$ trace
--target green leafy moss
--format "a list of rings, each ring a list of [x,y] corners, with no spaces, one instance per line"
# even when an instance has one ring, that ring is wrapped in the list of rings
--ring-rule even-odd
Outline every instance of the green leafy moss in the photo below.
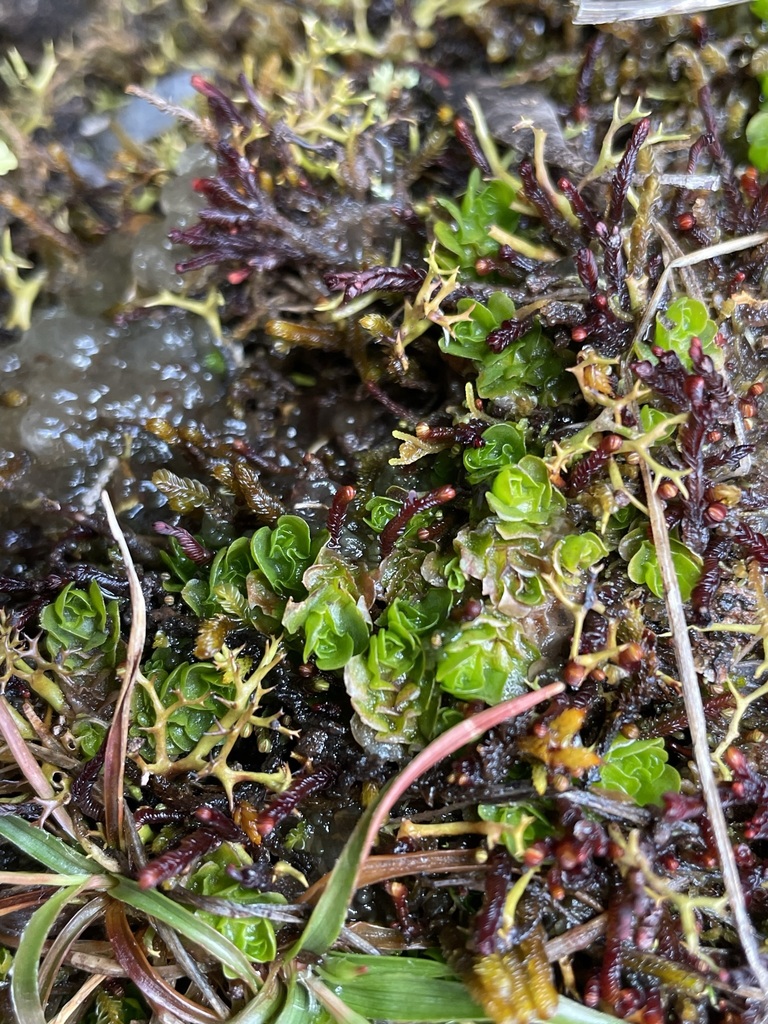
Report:
[[[483,304],[470,299],[461,299],[456,306],[464,318],[456,320],[444,334],[439,344],[441,349],[450,355],[473,360],[477,365],[478,374],[475,388],[480,398],[504,400],[505,404],[513,408],[518,417],[525,416],[538,406],[553,406],[572,397],[576,390],[575,380],[563,370],[574,359],[569,354],[556,350],[537,322],[517,342],[500,352],[494,352],[485,341],[489,334],[515,315],[515,304],[503,291],[496,291]]]
[[[118,605],[114,600],[107,604],[97,584],[93,581],[86,590],[77,589],[72,583],[65,586],[53,603],[45,606],[40,615],[40,624],[45,632],[45,645],[51,657],[60,660],[67,671],[75,672],[87,665],[90,672],[106,668],[112,668],[116,665],[120,643],[120,623]]]
[[[592,567],[608,555],[608,550],[602,539],[593,532],[589,531],[581,534],[572,534],[557,541],[552,552],[552,560],[556,573],[563,578],[579,575],[583,571]]]
[[[693,367],[689,352],[691,339],[697,336],[701,342],[704,353],[712,357],[718,365],[722,363],[722,354],[714,340],[717,330],[716,323],[709,317],[708,310],[704,303],[694,298],[683,296],[672,302],[663,313],[657,315],[655,329],[655,344],[664,349],[674,351],[688,371]]]
[[[533,843],[550,835],[553,831],[546,814],[530,803],[518,803],[513,805],[479,804],[477,810],[481,820],[502,823],[506,828],[500,837],[510,854],[518,860],[522,859],[526,851]]]
[[[644,540],[630,560],[627,571],[630,579],[637,584],[645,584],[657,598],[662,598],[665,592],[655,547],[650,540]],[[683,601],[688,600],[701,574],[702,559],[678,540],[671,538],[670,543],[673,564],[676,572]]]
[[[632,798],[638,805],[661,804],[664,792],[679,792],[681,777],[675,768],[667,764],[668,756],[662,737],[640,740],[633,740],[621,737],[612,744],[604,758],[600,771],[601,787],[608,790],[621,792]]]
[[[453,223],[438,221],[434,226],[434,233],[441,247],[437,254],[440,265],[449,269],[456,267],[473,275],[477,258],[496,254],[499,245],[489,235],[489,229],[493,224],[512,234],[518,226],[519,215],[510,209],[516,197],[516,192],[508,183],[497,180],[483,182],[480,170],[475,168],[469,177],[467,190],[459,204],[443,197],[438,198],[439,205],[451,215]]]
[[[234,691],[232,687],[223,684],[221,675],[214,665],[206,662],[193,663],[185,662],[172,667],[173,655],[166,649],[159,649],[144,667],[144,674],[154,686],[158,703],[170,713],[162,715],[141,689],[137,694],[135,720],[141,730],[150,730],[160,722],[165,735],[168,757],[173,760],[190,752],[207,732],[213,727],[217,717],[223,713],[226,701],[232,698]],[[150,731],[148,742],[153,745]]]
[[[246,889],[228,875],[227,868],[230,864],[240,867],[251,862],[243,853],[239,858],[231,846],[226,845],[205,860],[189,879],[186,887],[196,894],[225,900],[244,905],[265,904],[285,904],[285,898],[275,892],[263,894]],[[224,935],[253,962],[262,963],[271,962],[275,957],[277,950],[274,926],[270,920],[256,916],[247,918],[218,915],[196,909],[195,915],[212,926],[220,933]]]
[[[503,291],[496,291],[490,296],[485,304],[466,298],[459,301],[457,305],[458,312],[466,317],[453,324],[450,332],[446,332],[440,342],[440,347],[446,354],[482,363],[493,355],[486,342],[487,336],[505,321],[515,315],[515,305],[511,298]]]
[[[495,477],[491,491],[486,494],[486,499],[491,509],[500,519],[499,532],[504,537],[507,524],[528,524],[542,526],[546,524],[559,512],[565,509],[566,499],[551,484],[547,467],[543,460],[535,456],[526,455],[514,466],[506,466]]]
[[[396,597],[382,614],[365,653],[352,659],[345,669],[345,684],[355,709],[364,723],[376,730],[377,738],[383,742],[414,742],[420,733],[427,739],[431,728],[423,725],[422,718],[433,706],[436,695],[432,684],[435,657],[431,642],[432,634],[446,622],[452,599],[451,593],[446,589],[433,589],[420,601],[411,602]]]
[[[307,523],[298,516],[284,515],[279,518],[274,528],[264,527],[256,531],[251,539],[251,553],[256,564],[276,594],[283,597],[296,596],[301,592],[302,577],[326,538],[317,538],[313,541]]]
[[[353,655],[362,653],[368,641],[370,624],[366,603],[360,594],[350,567],[343,559],[324,548],[316,563],[306,570],[302,579],[308,597],[299,601],[289,600],[281,622],[290,635],[302,631],[304,638],[303,656],[306,662],[312,656],[321,670],[333,670],[343,668]]]
[[[460,555],[460,568],[466,576],[481,582],[483,592],[495,609],[506,614],[521,614],[518,605],[529,607],[541,604],[546,597],[541,574],[546,564],[544,556],[544,539],[537,529],[518,528],[514,538],[510,540],[499,538],[497,526],[492,519],[486,519],[477,528],[461,530],[455,539]]]
[[[466,448],[463,454],[463,460],[469,484],[479,484],[496,475],[503,467],[517,464],[526,452],[524,431],[520,425],[512,423],[499,423],[489,427],[482,434],[483,446],[476,448]]]
[[[520,623],[504,616],[485,614],[463,625],[443,645],[438,652],[436,678],[443,690],[461,700],[481,700],[490,705],[495,705],[526,690],[529,669],[539,653],[537,648],[527,637]]]

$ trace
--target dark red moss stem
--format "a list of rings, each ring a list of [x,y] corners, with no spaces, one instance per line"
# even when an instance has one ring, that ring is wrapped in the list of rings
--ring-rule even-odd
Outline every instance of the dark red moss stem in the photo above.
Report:
[[[328,513],[327,522],[327,528],[330,535],[329,544],[334,547],[338,546],[341,533],[349,506],[356,496],[356,489],[346,484],[337,490]]]
[[[164,536],[170,536],[175,539],[186,556],[193,562],[200,565],[208,564],[213,558],[213,553],[206,548],[188,531],[181,527],[175,527],[162,521],[154,522],[155,531]]]
[[[386,558],[392,551],[397,541],[403,533],[411,519],[417,514],[442,505],[456,498],[456,489],[450,485],[444,485],[418,497],[414,498],[406,502],[399,512],[385,526],[380,537],[380,553],[382,559]]]
[[[265,810],[260,813],[256,825],[256,830],[260,836],[267,836],[284,820],[293,813],[301,801],[312,795],[325,789],[333,780],[336,774],[335,770],[326,764],[304,774],[298,772],[288,789],[274,798]]]

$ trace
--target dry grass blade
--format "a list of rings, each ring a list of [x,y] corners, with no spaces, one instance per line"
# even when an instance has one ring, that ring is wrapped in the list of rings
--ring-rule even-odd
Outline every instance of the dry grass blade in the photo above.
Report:
[[[747,910],[743,891],[713,770],[708,741],[706,719],[678,580],[672,559],[669,534],[661,502],[656,493],[648,466],[641,464],[653,539],[664,586],[667,611],[688,721],[699,779],[719,857],[725,885],[737,933],[747,960],[763,993],[764,999],[768,1000],[768,971],[761,958],[756,934]]]
[[[104,804],[106,833],[108,842],[115,847],[123,847],[123,820],[124,766],[126,757],[132,695],[140,670],[140,664],[146,636],[146,606],[141,588],[125,538],[119,525],[107,492],[102,492],[102,500],[111,532],[120,550],[129,584],[132,613],[132,619],[122,685],[116,704],[112,723],[105,744],[104,777]]]
[[[41,995],[44,1005],[49,999],[55,980],[62,965],[66,959],[73,943],[93,922],[103,916],[106,904],[106,898],[102,896],[91,900],[77,911],[61,929],[51,944],[40,967],[39,978]]]
[[[358,874],[357,881],[358,886],[366,886],[383,882],[391,879],[420,874],[431,874],[454,873],[470,870],[484,870],[484,865],[478,861],[477,850],[448,850],[429,850],[410,853],[372,856],[368,858]],[[330,877],[329,871],[297,898],[299,903],[314,903],[324,890]]]
[[[22,736],[8,706],[7,700],[4,695],[0,695],[0,731],[22,774],[40,800],[52,807],[51,814],[68,836],[74,838],[75,834],[73,822],[68,812],[58,802],[57,795],[35,759],[27,748],[26,742]]]
[[[82,1008],[84,1003],[103,986],[108,976],[96,974],[86,980],[78,991],[51,1020],[48,1024],[67,1024],[82,1017]]]
[[[673,270],[683,269],[708,260],[758,246],[768,242],[768,232],[765,231],[719,243],[673,259],[666,265],[643,316],[634,341],[641,341],[652,321],[663,297]]]

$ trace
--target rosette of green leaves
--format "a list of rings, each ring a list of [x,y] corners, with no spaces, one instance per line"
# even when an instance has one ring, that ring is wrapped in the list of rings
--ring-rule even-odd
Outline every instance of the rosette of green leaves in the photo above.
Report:
[[[566,499],[551,483],[546,463],[536,456],[526,455],[515,466],[505,466],[495,477],[491,491],[486,493],[486,499],[490,508],[500,518],[496,528],[502,537],[511,538],[515,536],[521,524],[542,527],[549,523],[566,508]]]
[[[472,621],[462,624],[439,650],[437,656],[436,678],[443,690],[462,700],[481,700],[491,706],[525,691],[530,667],[539,655],[538,648],[526,637],[522,624],[506,616],[483,614]]]
[[[440,342],[440,348],[449,355],[474,360],[478,373],[475,389],[481,398],[501,400],[513,408],[518,418],[526,415],[539,405],[552,406],[567,400],[576,393],[576,384],[572,375],[562,372],[572,357],[558,351],[543,333],[537,321],[518,342],[500,352],[493,352],[486,341],[489,334],[515,315],[514,303],[504,292],[494,292],[485,305],[470,299],[461,299],[457,306],[459,313],[466,313],[466,319],[455,321]]]
[[[520,216],[510,208],[516,197],[515,189],[509,183],[496,179],[485,184],[479,169],[474,169],[470,175],[467,186],[467,190],[459,204],[445,198],[438,198],[438,204],[450,214],[453,223],[438,221],[434,226],[434,233],[441,247],[437,252],[437,259],[440,266],[447,269],[459,268],[475,277],[475,264],[478,258],[495,254],[499,245],[489,235],[489,229],[493,224],[510,233],[515,233]]]
[[[180,596],[201,620],[221,612],[221,598],[224,588],[231,588],[245,597],[247,576],[255,569],[255,563],[250,553],[250,540],[246,537],[242,537],[217,552],[208,570],[185,560],[193,569],[193,574],[182,564],[177,561],[175,563],[177,573],[186,570]]]
[[[305,592],[302,580],[308,568],[314,561],[318,552],[327,539],[327,535],[320,535],[313,540],[308,524],[298,516],[282,515],[273,528],[263,527],[255,532],[251,539],[250,547],[252,556],[259,570],[265,577],[274,593],[281,597],[299,597]]]
[[[376,741],[410,743],[417,739],[420,731],[422,717],[426,712],[435,710],[436,696],[432,671],[434,656],[429,639],[447,619],[452,599],[447,589],[433,589],[422,600],[411,602],[396,597],[382,614],[365,653],[351,659],[345,669],[345,686],[355,709],[362,721],[376,731]]]
[[[343,668],[354,655],[362,653],[369,640],[370,620],[366,602],[359,591],[357,583],[348,563],[327,548],[323,548],[314,564],[307,568],[302,577],[302,585],[308,595],[301,601],[289,599],[282,618],[283,625],[289,634],[301,633],[304,638],[303,656],[306,661],[312,656],[321,670],[333,670]]]
[[[54,602],[45,606],[40,615],[40,624],[44,632],[44,645],[52,659],[57,660],[68,673],[76,673],[87,667],[89,674],[115,667],[120,647],[120,624],[118,604],[114,599],[106,603],[97,583],[92,582],[86,590],[77,589],[72,583],[65,586]]]
[[[146,732],[149,746],[157,750],[156,733],[161,730],[168,758],[172,761],[189,753],[214,725],[217,718],[226,708],[226,702],[234,698],[234,687],[223,684],[221,674],[213,664],[204,662],[173,664],[174,655],[168,648],[157,649],[142,670],[148,682],[153,686],[159,703],[166,711],[161,713],[142,688],[137,691],[135,721],[142,732]]]
[[[251,862],[244,853],[239,854],[227,843],[206,859],[190,877],[186,887],[196,894],[243,905],[270,904],[284,905],[285,898],[277,893],[260,893],[245,888],[228,876],[227,869],[230,864],[239,868]],[[263,963],[271,962],[275,958],[277,950],[274,926],[270,920],[256,916],[245,918],[220,915],[197,909],[194,914],[231,940],[252,962]]]
[[[703,351],[712,358],[717,366],[721,366],[723,362],[723,353],[714,340],[717,330],[716,322],[710,318],[707,306],[700,300],[684,296],[673,301],[664,311],[659,313],[656,318],[654,340],[656,345],[666,350],[675,352],[684,366],[690,371],[693,367],[689,351],[692,338],[698,337],[702,344]],[[637,350],[641,358],[656,361],[649,346],[643,343],[637,343]]]
[[[487,518],[474,529],[465,528],[456,535],[455,546],[459,553],[459,564],[463,574],[480,582],[483,594],[488,598],[494,609],[507,615],[518,616],[525,613],[525,609],[541,604],[546,596],[541,573],[547,568],[543,555],[543,543],[538,530],[519,527],[512,540],[504,540],[499,537],[495,522]]]
[[[395,498],[384,496],[376,496],[369,500],[365,507],[368,512],[365,522],[377,533],[381,533],[388,524],[401,510],[403,503]],[[416,514],[409,519],[402,532],[401,537],[404,541],[413,538],[418,532],[422,528],[433,522],[436,514],[434,510],[428,510]],[[401,543],[397,545],[403,550],[407,550],[407,546]]]
[[[627,570],[630,579],[637,584],[645,584],[658,599],[664,597],[665,591],[656,549],[652,541],[646,539],[641,542],[629,562]],[[673,564],[680,588],[681,596],[684,601],[688,601],[701,574],[702,566],[702,558],[678,540],[671,537],[670,546]]]
[[[476,383],[476,391],[480,398],[502,400],[513,408],[518,416],[526,415],[538,407],[553,407],[568,401],[575,395],[577,386],[573,376],[563,371],[572,361],[567,353],[558,351],[537,323],[517,342],[500,352],[493,352],[487,345]]]
[[[600,772],[600,785],[603,789],[620,792],[632,798],[638,805],[661,804],[663,794],[667,792],[679,792],[682,779],[676,769],[667,763],[668,755],[661,737],[637,740],[619,737],[611,746],[604,757]]]
[[[469,484],[479,484],[495,476],[503,467],[517,464],[526,453],[524,432],[520,425],[511,423],[497,423],[485,430],[482,435],[483,445],[477,448],[465,448],[463,455],[463,460]]]
[[[551,558],[554,571],[557,576],[567,582],[578,581],[584,571],[592,567],[608,555],[608,550],[602,539],[593,532],[588,531],[580,534],[571,534],[558,540],[553,547]]]
[[[457,305],[458,312],[465,315],[465,319],[459,320],[453,324],[450,330],[445,332],[439,343],[441,350],[449,355],[482,363],[493,355],[486,342],[487,336],[505,321],[515,316],[515,304],[505,292],[497,291],[490,296],[485,304],[469,298],[460,299]]]

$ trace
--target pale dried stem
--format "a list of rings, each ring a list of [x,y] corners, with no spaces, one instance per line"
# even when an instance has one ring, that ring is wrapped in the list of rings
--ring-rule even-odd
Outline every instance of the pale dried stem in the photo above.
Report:
[[[746,907],[745,899],[712,764],[707,734],[707,724],[679,584],[672,559],[669,534],[661,502],[655,490],[648,465],[640,463],[647,499],[652,534],[665,592],[665,598],[671,633],[700,784],[717,850],[734,924],[746,958],[756,978],[764,1000],[768,998],[768,971],[761,959],[757,937]]]
[[[124,770],[133,691],[140,672],[140,664],[146,636],[146,606],[138,577],[123,533],[119,525],[108,495],[105,490],[101,496],[110,529],[120,551],[129,583],[132,617],[122,684],[115,707],[113,719],[105,744],[104,779],[104,795],[105,825],[107,840],[113,847],[123,847],[124,800]]]
[[[635,341],[641,341],[650,325],[663,297],[673,271],[691,266],[717,257],[752,248],[768,242],[768,232],[761,232],[709,246],[692,253],[674,258],[666,266],[655,289],[636,334]]]

